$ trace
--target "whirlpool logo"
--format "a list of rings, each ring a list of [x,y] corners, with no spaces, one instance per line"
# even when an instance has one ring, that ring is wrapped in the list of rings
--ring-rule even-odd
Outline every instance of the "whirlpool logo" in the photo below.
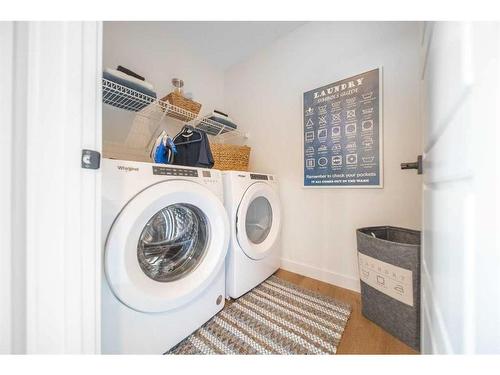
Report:
[[[138,172],[139,170],[139,168],[135,167],[131,167],[119,165],[118,167],[117,165],[118,170],[119,170],[127,172]]]

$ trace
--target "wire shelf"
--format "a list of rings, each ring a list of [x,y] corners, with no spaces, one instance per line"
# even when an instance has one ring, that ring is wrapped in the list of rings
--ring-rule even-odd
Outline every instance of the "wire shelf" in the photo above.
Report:
[[[235,136],[247,138],[247,135],[225,124],[212,120],[207,117],[200,117],[196,114],[174,105],[166,101],[161,100],[145,94],[114,82],[104,78],[102,80],[102,97],[103,103],[110,105],[116,108],[134,112],[139,116],[159,123],[167,116],[181,121],[206,132],[207,134],[224,139]]]

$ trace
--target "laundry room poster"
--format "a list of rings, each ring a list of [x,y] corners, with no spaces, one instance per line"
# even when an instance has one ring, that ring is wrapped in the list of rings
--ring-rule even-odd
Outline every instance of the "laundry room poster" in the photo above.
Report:
[[[304,93],[303,99],[304,149],[304,187],[357,188],[383,188],[382,103],[382,69],[378,68],[318,88]]]

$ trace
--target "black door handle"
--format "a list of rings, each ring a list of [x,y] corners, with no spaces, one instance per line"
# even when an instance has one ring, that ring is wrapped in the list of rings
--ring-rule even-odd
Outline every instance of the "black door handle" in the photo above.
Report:
[[[417,161],[415,162],[407,162],[401,163],[401,169],[417,169],[419,175],[423,173],[422,156],[423,155],[418,155]]]

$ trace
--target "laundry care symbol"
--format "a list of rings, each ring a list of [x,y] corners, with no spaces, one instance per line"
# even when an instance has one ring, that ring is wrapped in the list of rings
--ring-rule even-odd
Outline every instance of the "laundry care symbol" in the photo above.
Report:
[[[311,118],[310,117],[306,124],[306,127],[310,128],[313,127],[314,124]]]
[[[350,149],[350,150],[358,148],[357,147],[357,146],[356,142],[351,142],[346,145],[346,149]]]
[[[347,110],[346,114],[346,118],[348,119],[356,117],[355,109],[351,110]]]
[[[322,167],[327,165],[326,164],[328,163],[328,159],[325,157],[320,157],[318,160],[318,165]]]
[[[341,101],[335,101],[337,102],[333,102],[331,103],[332,109],[333,110],[340,109],[341,105]]]
[[[368,100],[373,99],[373,91],[369,92],[366,92],[368,93],[362,94],[363,101],[364,100]]]
[[[346,156],[346,164],[357,164],[357,154],[349,154],[347,155]]]
[[[333,138],[337,138],[340,137],[341,133],[341,129],[340,126],[335,126],[333,127],[332,128],[332,136]]]
[[[404,289],[402,285],[398,285],[394,287],[394,291],[395,290],[400,293],[402,294],[404,293]]]
[[[355,97],[351,98],[347,98],[346,100],[346,104],[349,105],[354,105],[356,102],[357,98]]]
[[[362,140],[362,145],[367,148],[372,146],[374,142],[372,137],[364,137],[363,142]]]
[[[326,105],[318,107],[318,114],[326,114],[326,108],[327,106]]]
[[[324,116],[319,116],[318,118],[320,126],[322,124],[326,124],[326,115]]]
[[[314,114],[314,109],[312,107],[308,107],[305,111],[305,115],[308,116],[310,116]]]
[[[373,120],[364,120],[366,121],[362,121],[362,130],[364,131],[368,131],[373,129]]]
[[[351,135],[355,133],[356,133],[356,123],[348,123],[350,124],[346,124],[346,126],[345,130],[346,134],[350,134]]]
[[[321,141],[325,140],[327,137],[327,129],[323,128],[325,129],[319,129],[318,132],[318,139]]]
[[[340,112],[336,113],[332,113],[332,123],[340,122],[341,120],[341,116]]]
[[[332,159],[332,165],[334,166],[338,166],[342,165],[342,156],[338,155],[339,156],[333,156]]]
[[[377,283],[381,285],[384,285],[385,283],[385,278],[381,276],[377,275]]]

